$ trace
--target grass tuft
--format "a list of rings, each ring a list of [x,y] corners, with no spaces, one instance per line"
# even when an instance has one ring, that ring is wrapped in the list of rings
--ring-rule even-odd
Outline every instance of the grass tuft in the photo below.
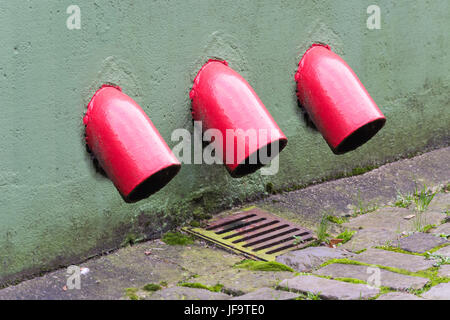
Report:
[[[357,198],[357,203],[354,209],[353,216],[354,217],[372,212],[376,211],[379,207],[377,204],[371,202],[367,203],[366,203],[362,200],[360,191],[358,189]]]
[[[317,237],[320,242],[328,241],[327,240],[327,238],[329,237],[328,230],[329,219],[328,221],[329,214],[323,213],[317,229]]]
[[[327,220],[333,223],[339,224],[340,225],[346,222],[348,222],[348,219],[344,217],[337,217],[332,215],[328,215],[327,218]]]
[[[353,236],[356,232],[357,231],[353,231],[346,229],[345,228],[344,232],[343,232],[337,236],[337,239],[341,239],[344,241],[340,244],[343,244],[349,241]]]

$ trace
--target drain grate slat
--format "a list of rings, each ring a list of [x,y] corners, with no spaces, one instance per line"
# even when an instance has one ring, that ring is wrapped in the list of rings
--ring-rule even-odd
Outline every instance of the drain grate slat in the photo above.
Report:
[[[253,234],[261,232],[266,230],[267,229],[271,230],[279,221],[275,220],[273,221],[262,221],[258,223],[256,223],[252,225],[237,229],[235,233],[231,235],[223,237],[225,238],[223,239],[228,239],[243,235],[248,236],[249,234]]]
[[[291,242],[295,242],[293,241],[294,237],[295,234],[295,236],[299,236],[302,234],[298,233],[292,233],[292,232],[289,234],[287,234],[280,237],[273,238],[266,242],[262,243],[262,242],[257,244],[263,244],[259,246],[254,248],[253,247],[253,251],[260,251],[260,250],[269,248],[282,243],[290,241]]]
[[[247,213],[241,213],[243,214],[239,214],[221,219],[218,221],[214,223],[212,223],[206,227],[206,230],[210,230],[222,227],[232,223],[240,221],[245,219],[250,218],[255,216],[255,214]]]
[[[261,222],[266,220],[266,218],[262,217],[261,218],[257,217],[254,218],[256,219],[247,220],[247,219],[235,222],[231,224],[228,224],[225,229],[225,227],[218,231],[216,231],[216,234],[222,234],[227,233],[234,230],[243,228],[247,226],[250,226],[256,223]]]
[[[257,231],[255,232],[247,233],[244,238],[240,238],[234,241],[233,242],[233,243],[237,243],[245,241],[247,242],[248,241],[256,238],[260,238],[265,235],[275,232],[279,231],[279,230],[288,228],[290,226],[286,224],[275,224]]]
[[[290,237],[293,238],[293,237],[292,233],[297,232],[298,234],[298,229],[296,228],[290,229],[292,228],[283,228],[283,230],[276,230],[273,232],[269,234],[263,235],[255,238],[245,244],[244,247],[253,247],[261,243],[267,243],[272,240],[277,239],[286,235],[291,234]]]
[[[186,231],[204,239],[213,242],[218,245],[242,254],[250,258],[267,261],[271,261],[275,260],[276,256],[291,250],[299,249],[306,246],[316,239],[312,232],[301,226],[292,223],[259,208],[254,208],[247,211],[234,214],[224,218],[220,218],[212,222],[205,228],[185,228]],[[297,239],[301,239],[299,244]]]

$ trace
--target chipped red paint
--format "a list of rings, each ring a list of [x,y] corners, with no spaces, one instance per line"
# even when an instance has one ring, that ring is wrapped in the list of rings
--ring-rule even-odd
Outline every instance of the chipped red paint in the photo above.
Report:
[[[83,121],[86,127],[86,139],[88,146],[99,162],[103,169],[127,202],[135,202],[147,197],[160,189],[170,181],[178,172],[181,165],[141,107],[133,100],[121,91],[119,87],[104,84],[94,95],[88,105],[88,109]]]
[[[265,148],[272,150],[271,159],[286,146],[287,139],[265,107],[253,89],[242,76],[228,66],[227,61],[209,60],[200,70],[194,80],[194,84],[190,94],[192,102],[193,120],[202,121],[202,126],[206,129],[218,129],[223,137],[223,151],[221,155],[232,177],[240,177],[253,172],[261,167],[262,163],[249,164],[249,157],[259,152],[264,152]],[[226,130],[255,130],[257,133],[267,129],[267,136],[262,138],[258,136],[256,145],[251,146],[245,135],[238,134],[234,141],[227,141]],[[238,156],[238,146],[244,146],[245,154]],[[278,142],[280,148],[275,148]]]
[[[315,44],[308,49],[302,58],[295,76],[297,84],[297,95],[300,102],[317,128],[322,134],[334,153],[341,154],[355,149],[369,140],[384,126],[386,119],[356,75],[343,59],[331,51],[328,45]]]

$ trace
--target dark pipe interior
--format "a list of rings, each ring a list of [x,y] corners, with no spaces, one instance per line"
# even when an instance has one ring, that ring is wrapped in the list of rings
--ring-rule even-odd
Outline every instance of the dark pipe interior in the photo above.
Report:
[[[287,143],[287,139],[280,139],[269,144],[259,149],[254,153],[250,155],[231,172],[229,173],[233,178],[237,178],[245,176],[245,175],[253,173],[262,167],[267,164],[261,163],[261,159],[260,154],[267,155],[268,158],[273,159],[277,154],[283,150]],[[250,163],[250,159],[256,155],[256,163]],[[273,145],[275,145],[277,144],[280,146],[277,148],[273,148]]]
[[[180,165],[172,165],[168,167],[163,169],[152,175],[145,180],[136,187],[127,197],[123,197],[126,202],[131,203],[144,199],[155,193],[165,186],[173,177],[177,174],[181,167]]]
[[[368,123],[355,131],[345,139],[344,139],[342,143],[338,145],[336,149],[332,150],[336,154],[343,154],[350,151],[354,150],[362,145],[372,138],[384,125],[387,119],[378,119],[374,121]]]

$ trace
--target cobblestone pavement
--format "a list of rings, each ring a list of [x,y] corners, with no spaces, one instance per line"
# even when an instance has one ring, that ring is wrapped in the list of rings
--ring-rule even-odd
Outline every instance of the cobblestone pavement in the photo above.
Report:
[[[199,240],[186,245],[169,245],[160,240],[149,241],[120,249],[110,254],[89,260],[79,265],[79,281],[65,268],[1,289],[0,299],[138,299],[161,300],[173,299],[214,300],[232,299],[243,300],[334,299],[416,300],[431,299],[450,300],[450,242],[449,238],[450,192],[449,177],[443,173],[440,180],[435,177],[425,188],[421,182],[408,191],[402,190],[390,197],[384,196],[380,199],[375,196],[373,201],[356,201],[353,205],[328,207],[327,213],[310,219],[306,225],[315,230],[319,239],[315,245],[301,250],[293,251],[277,257],[277,263],[250,264],[246,268],[242,263],[243,257],[220,249]],[[329,239],[340,238],[346,242],[333,247],[328,246]],[[273,213],[288,219],[296,215],[273,209]],[[421,181],[429,181],[425,168],[421,179],[420,170],[414,171]],[[440,157],[449,162],[450,147]],[[382,174],[369,172],[367,178],[374,175],[379,178]],[[349,185],[356,178],[346,178]],[[414,159],[406,160],[414,167]],[[275,196],[289,198],[292,194]],[[297,218],[295,222],[302,224],[302,219]],[[311,221],[319,222],[315,226]]]

